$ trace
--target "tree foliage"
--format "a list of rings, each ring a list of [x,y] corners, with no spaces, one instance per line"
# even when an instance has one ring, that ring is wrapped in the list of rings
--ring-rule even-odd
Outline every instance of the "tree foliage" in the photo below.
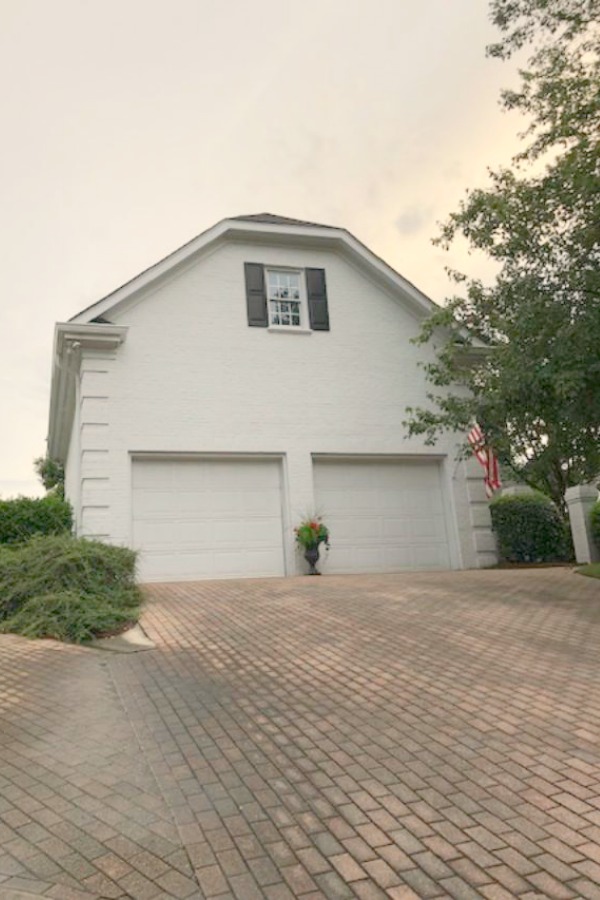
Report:
[[[488,54],[503,60],[527,46],[529,55],[517,89],[503,91],[501,105],[525,113],[529,125],[521,137],[522,147],[510,166],[491,173],[488,187],[471,191],[443,226],[436,242],[448,250],[457,236],[464,236],[472,248],[483,251],[498,264],[498,274],[491,285],[454,271],[450,274],[461,291],[425,323],[418,341],[432,341],[436,349],[435,361],[425,367],[431,387],[429,408],[409,409],[409,433],[424,435],[431,444],[443,429],[467,431],[475,418],[480,423],[503,464],[525,482],[545,492],[564,508],[564,492],[569,485],[594,479],[600,471],[600,0],[491,0],[491,18],[500,31],[500,40],[488,48]]]
[[[60,497],[64,497],[64,480],[65,476],[63,464],[58,461],[47,456],[45,457],[39,457],[34,460],[34,468],[40,480],[47,491],[56,493]]]

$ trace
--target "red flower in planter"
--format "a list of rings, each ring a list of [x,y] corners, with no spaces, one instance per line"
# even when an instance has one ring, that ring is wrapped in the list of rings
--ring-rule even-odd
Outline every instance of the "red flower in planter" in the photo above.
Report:
[[[300,523],[294,530],[296,541],[301,547],[306,548],[318,547],[321,543],[325,543],[326,547],[329,548],[329,530],[322,522],[319,517],[311,519],[308,519]]]

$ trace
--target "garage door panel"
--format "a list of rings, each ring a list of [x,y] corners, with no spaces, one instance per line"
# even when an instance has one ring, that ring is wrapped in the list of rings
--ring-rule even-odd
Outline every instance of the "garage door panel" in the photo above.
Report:
[[[384,553],[384,566],[387,570],[411,568],[415,566],[412,548],[404,546],[398,546],[396,547],[386,547]]]
[[[436,539],[438,536],[438,530],[435,521],[415,518],[411,523],[409,536],[415,541]]]
[[[368,572],[371,571],[381,571],[383,567],[384,553],[382,547],[362,547],[356,549],[353,555],[352,564],[358,566],[358,571]]]
[[[406,514],[412,517],[419,516],[425,510],[430,511],[432,507],[437,506],[436,499],[431,497],[431,493],[427,487],[419,489],[405,489],[402,493],[399,499],[399,508],[404,510]]]
[[[346,460],[314,460],[314,475],[316,506],[327,522],[332,535],[332,549],[325,565],[328,572],[362,572],[395,571],[407,568],[448,568],[450,564],[440,464],[435,461]]]
[[[204,579],[213,577],[214,567],[213,551],[208,551],[204,552],[191,549],[186,552],[174,552],[170,560],[169,569],[171,580],[189,580]],[[158,568],[153,580],[162,579],[162,570]]]
[[[140,550],[140,580],[145,581],[284,575],[280,463],[276,460],[228,459],[133,460],[133,528],[134,546]]]
[[[414,562],[416,567],[429,567],[433,566],[442,567],[447,567],[447,555],[443,546],[432,548],[430,544],[426,546],[413,548]]]
[[[177,517],[183,520],[189,520],[193,521],[197,519],[199,510],[207,507],[206,496],[207,498],[207,491],[181,489],[177,491],[176,513]],[[174,507],[172,492],[171,494],[171,502]]]
[[[213,554],[213,567],[218,571],[223,571],[228,573],[228,577],[241,577],[245,574],[249,576],[253,574],[252,569],[248,564],[248,559],[245,553],[237,553],[227,550],[215,550]]]
[[[397,518],[386,517],[383,521],[383,533],[386,538],[397,539],[409,539],[411,532],[411,522],[407,517]]]
[[[281,499],[279,490],[269,489],[249,492],[242,494],[242,509],[244,513],[259,517],[271,516],[279,518],[281,514]]]
[[[238,546],[244,542],[245,536],[244,522],[235,519],[218,520],[213,522],[213,531],[214,543],[217,548],[221,545],[230,546]]]
[[[173,484],[173,473],[170,463],[148,460],[144,460],[143,464],[134,464],[133,468],[132,481],[133,489],[144,488],[155,489],[158,482],[166,490],[172,489]]]
[[[403,510],[406,499],[406,492],[396,489],[380,492],[380,502],[382,510],[388,510],[393,513],[397,513],[399,510]]]
[[[192,548],[209,544],[213,541],[213,528],[212,523],[201,521],[190,521],[188,522],[177,522],[173,530],[172,543],[172,550],[176,551],[178,546],[183,549]]]
[[[145,547],[160,548],[164,546],[170,548],[175,542],[175,536],[173,526],[175,523],[167,520],[161,521],[153,521],[150,520],[137,523],[136,532],[136,547]]]
[[[356,519],[349,519],[346,517],[340,517],[335,537],[339,540],[352,541],[359,540],[365,542],[374,542],[379,540],[382,535],[382,524],[381,519],[373,517],[369,517],[359,514]]]
[[[172,490],[164,491],[160,491],[143,488],[138,497],[137,510],[138,515],[145,517],[158,518],[166,520],[177,518],[180,510],[173,508],[172,498],[173,496]]]
[[[271,546],[281,540],[281,523],[280,519],[261,519],[259,522],[245,523],[243,534],[243,539],[248,546],[253,547],[258,547]]]
[[[153,581],[162,580],[166,581],[175,580],[179,577],[180,567],[177,558],[169,553],[153,553],[144,560],[143,571],[140,567],[140,576],[143,581]]]
[[[228,520],[218,520],[213,522],[213,527],[214,543],[216,548],[226,547],[237,548],[242,547],[244,550],[255,532],[255,527],[241,519],[232,518]],[[262,529],[262,523],[260,527]]]
[[[163,462],[165,466],[165,472],[169,472],[169,479],[171,487],[176,490],[182,492],[186,491],[194,493],[198,492],[202,493],[210,487],[210,473],[202,466],[195,465],[193,460],[172,460]],[[161,464],[159,461],[157,471],[156,480],[162,480],[160,469]]]
[[[226,491],[210,490],[205,493],[203,503],[200,509],[205,508],[205,515],[215,518],[222,516],[228,516],[242,512],[242,507],[239,492],[232,490],[231,484]]]

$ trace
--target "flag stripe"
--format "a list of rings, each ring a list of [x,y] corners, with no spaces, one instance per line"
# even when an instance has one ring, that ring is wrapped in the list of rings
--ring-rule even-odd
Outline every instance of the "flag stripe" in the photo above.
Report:
[[[484,434],[480,426],[476,422],[467,435],[467,439],[473,450],[473,454],[485,471],[484,479],[486,495],[489,499],[495,491],[501,488],[501,482],[499,472],[498,460],[491,447],[487,446]]]

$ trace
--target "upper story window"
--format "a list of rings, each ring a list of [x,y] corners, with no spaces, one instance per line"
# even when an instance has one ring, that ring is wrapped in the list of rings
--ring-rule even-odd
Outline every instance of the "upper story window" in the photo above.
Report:
[[[248,326],[260,327],[299,333],[310,333],[314,331],[330,331],[325,269],[319,268],[293,269],[246,262],[244,266]]]
[[[267,277],[267,293],[269,324],[274,326],[299,327],[303,325],[301,286],[301,273],[297,271],[268,269],[266,273]]]

